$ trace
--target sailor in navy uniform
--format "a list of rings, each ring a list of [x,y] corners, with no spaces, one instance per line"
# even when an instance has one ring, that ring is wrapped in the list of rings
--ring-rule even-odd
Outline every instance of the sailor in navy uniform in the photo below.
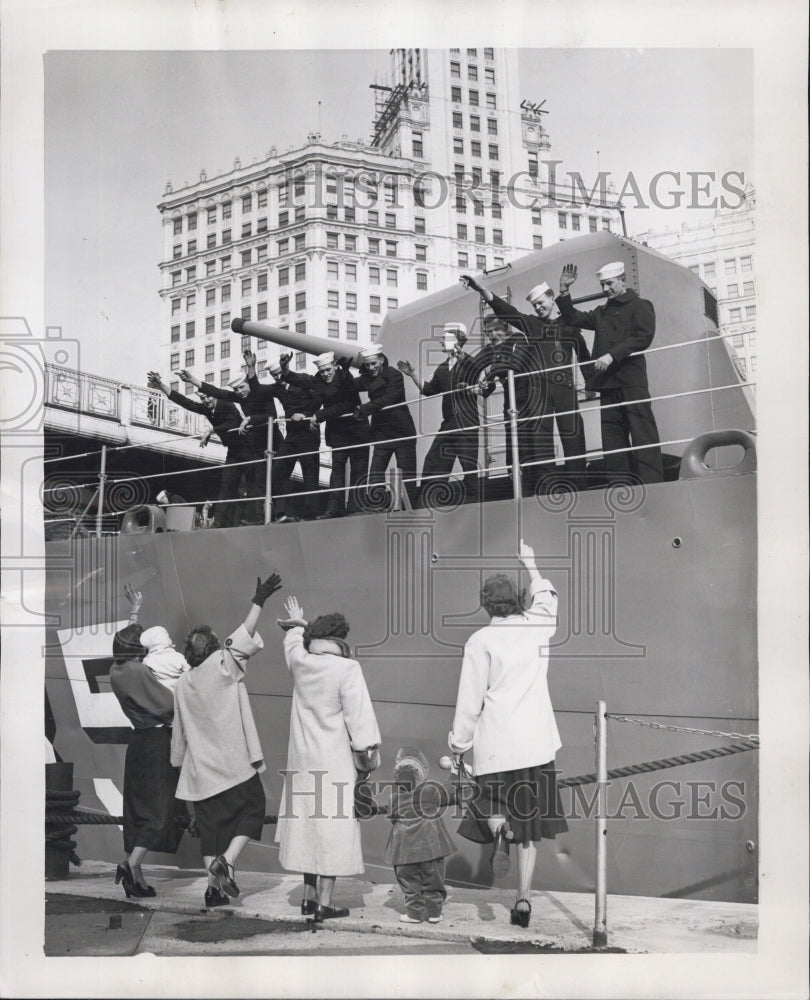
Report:
[[[556,301],[564,323],[596,331],[592,350],[593,362],[586,377],[586,388],[600,393],[602,445],[607,473],[633,473],[643,483],[656,483],[664,480],[659,433],[651,406],[645,355],[633,355],[650,347],[655,334],[655,313],[653,304],[626,286],[625,266],[623,262],[610,262],[596,273],[607,299],[605,304],[587,312],[574,309],[568,289],[577,277],[576,265],[564,265],[560,282],[560,294]],[[617,451],[631,446],[640,450]]]
[[[422,471],[419,507],[430,506],[431,494],[439,500],[457,459],[463,471],[464,502],[469,502],[477,498],[479,433],[478,397],[475,391],[476,375],[473,359],[463,350],[468,338],[466,326],[462,323],[445,323],[442,334],[442,350],[448,356],[437,368],[429,380],[420,381],[410,361],[399,361],[396,366],[411,378],[423,396],[441,395],[442,419],[438,434],[434,439],[425,457]]]

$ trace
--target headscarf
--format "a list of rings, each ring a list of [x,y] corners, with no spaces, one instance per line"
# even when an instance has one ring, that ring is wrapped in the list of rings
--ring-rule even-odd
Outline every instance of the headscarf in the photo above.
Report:
[[[157,680],[173,690],[181,674],[189,669],[189,665],[184,656],[176,650],[170,636],[163,626],[153,626],[143,632],[140,638],[141,645],[147,650],[147,654],[144,658],[145,665],[150,668]]]

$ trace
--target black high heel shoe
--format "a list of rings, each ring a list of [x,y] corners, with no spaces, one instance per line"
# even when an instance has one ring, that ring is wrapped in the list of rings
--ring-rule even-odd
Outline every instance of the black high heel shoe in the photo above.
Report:
[[[305,916],[314,916],[317,910],[318,905],[316,899],[304,899],[301,901],[300,908],[301,914]]]
[[[509,827],[505,824],[497,832],[494,836],[493,847],[493,851],[491,857],[491,863],[493,874],[495,878],[503,878],[509,871],[511,867],[511,863],[509,852],[510,840],[508,839]]]
[[[517,925],[523,928],[528,928],[530,922],[531,912],[531,903],[526,898],[520,898],[510,912],[510,924]],[[525,903],[528,909],[520,909],[516,908],[522,903]]]
[[[117,865],[115,877],[115,885],[123,882],[123,886],[127,899],[131,896],[139,897],[141,894],[139,890],[140,888],[135,881],[128,861]]]
[[[321,922],[326,919],[340,918],[349,916],[350,912],[348,908],[335,908],[319,904],[315,910],[314,919],[317,922]]]
[[[224,855],[217,856],[208,868],[209,873],[219,879],[221,889],[229,896],[234,897],[240,895],[240,891],[234,879],[235,873],[234,867],[228,863]]]

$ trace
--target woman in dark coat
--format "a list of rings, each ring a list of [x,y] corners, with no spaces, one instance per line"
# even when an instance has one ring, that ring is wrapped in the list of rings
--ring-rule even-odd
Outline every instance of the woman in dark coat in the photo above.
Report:
[[[177,820],[186,810],[174,796],[180,771],[170,765],[171,728],[174,712],[174,693],[161,683],[141,660],[147,651],[140,643],[142,627],[137,620],[143,596],[127,585],[124,592],[131,605],[129,624],[115,635],[113,642],[114,663],[110,671],[111,687],[133,728],[125,757],[123,801],[124,861],[117,866],[115,882],[122,882],[127,897],[155,896],[155,889],[147,884],[141,869],[141,863],[149,850],[175,854],[184,826]]]

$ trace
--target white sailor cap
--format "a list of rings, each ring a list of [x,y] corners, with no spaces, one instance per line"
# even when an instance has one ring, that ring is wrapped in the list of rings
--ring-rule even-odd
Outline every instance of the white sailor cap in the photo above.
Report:
[[[381,344],[373,344],[364,347],[360,350],[359,355],[363,360],[369,360],[372,358],[382,355],[383,351]]]
[[[541,282],[530,290],[526,298],[528,302],[532,304],[548,294],[552,292],[552,290],[546,282]]]
[[[596,272],[596,276],[599,281],[616,278],[625,274],[626,268],[625,263],[620,262],[612,262],[604,265]]]
[[[244,374],[240,374],[231,379],[228,383],[228,388],[235,389],[248,382]]]
[[[443,331],[444,334],[449,334],[461,337],[465,339],[467,338],[467,328],[465,324],[458,322],[450,322],[444,324]]]
[[[328,351],[315,357],[314,362],[317,368],[321,369],[334,363],[335,359],[334,352]]]

